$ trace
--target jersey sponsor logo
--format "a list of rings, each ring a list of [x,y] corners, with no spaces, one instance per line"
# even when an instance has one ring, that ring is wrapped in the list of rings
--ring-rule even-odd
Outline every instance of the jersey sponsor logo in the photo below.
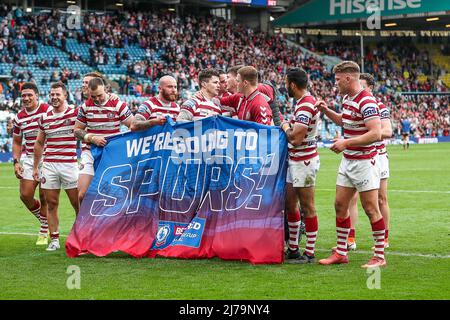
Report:
[[[34,130],[28,131],[28,132],[24,134],[24,137],[27,139],[32,137],[36,137],[38,133],[38,130],[36,129]]]
[[[363,111],[363,115],[365,118],[379,114],[378,113],[377,108],[375,107],[368,107]]]
[[[125,114],[124,116],[125,118],[129,117],[132,113],[131,114],[131,110],[128,109]]]
[[[299,122],[303,124],[308,125],[309,123],[309,117],[308,117],[304,115],[298,115],[296,119],[297,121],[298,122]]]
[[[384,118],[388,118],[389,116],[389,111],[385,109],[380,112],[380,116]]]

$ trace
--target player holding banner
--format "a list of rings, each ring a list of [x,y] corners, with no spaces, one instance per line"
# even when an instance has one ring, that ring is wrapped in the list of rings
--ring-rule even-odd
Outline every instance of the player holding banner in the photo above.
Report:
[[[145,101],[140,105],[130,128],[132,131],[145,130],[156,125],[164,125],[166,122],[166,116],[170,117],[175,121],[180,111],[180,107],[176,102],[178,97],[177,84],[176,80],[171,76],[165,75],[159,81],[159,92],[158,96],[152,97]]]
[[[283,122],[281,128],[286,134],[289,144],[289,167],[286,188],[286,208],[289,230],[289,244],[285,255],[285,259],[292,259],[288,262],[304,264],[315,262],[315,246],[318,229],[318,222],[314,199],[314,191],[316,178],[320,165],[319,156],[317,152],[317,124],[320,114],[315,106],[316,100],[307,90],[308,82],[308,75],[303,69],[295,68],[288,71],[286,77],[286,85],[289,96],[294,97],[297,102],[295,108],[293,119],[289,122]],[[298,247],[300,228],[300,211],[298,205],[298,200],[305,215],[304,221],[306,230],[307,241],[305,252],[301,256]]]
[[[90,149],[91,143],[100,146],[105,146],[107,142],[105,137],[109,135],[119,133],[121,124],[130,127],[131,123],[134,118],[125,102],[120,101],[117,97],[106,92],[106,85],[102,79],[94,76],[89,82],[88,86],[89,92],[89,99],[79,108],[77,120],[75,124],[74,133],[76,138],[86,142],[86,150],[82,150],[79,183],[79,202],[81,203],[90,184],[94,175],[94,160]]]
[[[48,204],[48,219],[51,241],[46,251],[54,251],[60,248],[59,239],[59,223],[58,212],[60,189],[64,189],[76,214],[78,213],[79,208],[77,182],[78,181],[77,142],[73,132],[75,122],[77,115],[77,109],[73,106],[69,106],[66,101],[68,94],[65,85],[61,82],[56,82],[51,85],[50,95],[52,108],[47,113],[43,114],[39,121],[39,132],[35,144],[33,172],[33,176],[36,181],[40,181]],[[39,172],[39,164],[41,160],[44,152],[42,172]]]
[[[365,268],[381,266],[386,266],[384,254],[385,223],[378,205],[378,190],[380,186],[380,174],[378,164],[378,157],[375,143],[381,139],[381,122],[377,102],[373,95],[362,88],[360,81],[360,67],[353,61],[344,61],[334,67],[335,81],[340,93],[344,96],[342,104],[343,112],[339,114],[329,109],[324,101],[318,101],[316,105],[320,111],[325,113],[329,119],[344,128],[344,139],[337,139],[331,147],[332,152],[343,154],[337,177],[335,208],[336,214],[337,248],[330,257],[319,261],[323,265],[348,263],[347,242],[351,226],[350,217],[348,211],[350,201],[358,190],[363,208],[371,223],[375,243],[374,256],[365,264],[361,266]]]

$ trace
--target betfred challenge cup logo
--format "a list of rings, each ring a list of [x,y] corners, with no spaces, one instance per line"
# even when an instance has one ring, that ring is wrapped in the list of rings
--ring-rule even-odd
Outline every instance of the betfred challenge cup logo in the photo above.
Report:
[[[45,184],[46,183],[46,179],[43,175],[41,178],[42,179],[40,179],[42,184]]]
[[[169,225],[162,225],[159,229],[157,234],[156,237],[156,246],[160,246],[164,245],[170,233],[170,229]]]

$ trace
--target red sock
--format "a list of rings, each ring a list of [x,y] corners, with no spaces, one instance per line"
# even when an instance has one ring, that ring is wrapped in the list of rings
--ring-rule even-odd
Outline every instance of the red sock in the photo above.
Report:
[[[40,216],[41,204],[39,200],[34,199],[35,202],[31,210],[29,211],[39,220],[40,220]]]
[[[294,251],[298,250],[298,246],[300,227],[301,216],[300,215],[300,211],[297,211],[293,213],[288,213],[289,236],[289,239],[288,246],[290,250]]]
[[[374,252],[374,256],[384,259],[384,248],[385,230],[385,226],[384,219],[382,218],[377,221],[373,223],[371,223],[375,245]]]
[[[38,232],[42,235],[47,235],[48,229],[48,224],[47,217],[44,216],[40,214],[40,221],[41,225],[40,226],[40,232]]]
[[[353,227],[351,230],[350,228],[349,238],[355,238],[355,230]]]
[[[304,219],[305,226],[307,239],[307,243],[305,249],[305,253],[309,256],[314,256],[315,250],[315,245],[317,237],[318,229],[318,219],[317,214],[316,216],[307,218]]]
[[[59,231],[57,232],[51,232],[51,240],[54,240],[59,239]]]
[[[346,256],[348,251],[347,248],[347,243],[351,225],[350,217],[344,219],[340,218],[336,218],[337,241],[337,246],[336,253],[340,254],[341,255]]]

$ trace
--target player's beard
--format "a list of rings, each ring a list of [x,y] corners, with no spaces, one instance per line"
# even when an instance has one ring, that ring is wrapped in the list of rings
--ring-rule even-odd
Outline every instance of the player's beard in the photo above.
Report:
[[[88,100],[89,98],[89,93],[82,90],[82,99],[84,100]]]
[[[288,96],[292,98],[292,97],[296,96],[295,95],[293,91],[289,85],[287,89],[288,93]]]
[[[178,94],[172,94],[165,92],[167,91],[162,90],[161,93],[162,97],[167,101],[174,102],[177,100],[178,96]]]

